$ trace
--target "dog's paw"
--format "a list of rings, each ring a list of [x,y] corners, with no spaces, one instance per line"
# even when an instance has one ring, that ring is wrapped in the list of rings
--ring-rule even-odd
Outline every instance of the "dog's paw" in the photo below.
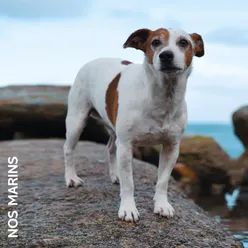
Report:
[[[172,207],[168,201],[164,201],[162,202],[155,202],[154,213],[160,215],[160,216],[164,216],[169,218],[173,217],[173,216],[175,212],[174,208]]]
[[[67,176],[66,174],[65,178],[66,182],[66,186],[69,187],[78,187],[84,185],[84,181],[76,175],[72,176]]]
[[[117,175],[115,174],[110,174],[110,178],[112,183],[115,184],[119,184],[119,179]]]
[[[139,217],[140,215],[135,205],[135,203],[133,203],[127,202],[129,203],[121,204],[118,214],[118,217],[123,220],[128,221],[135,222],[139,220]]]

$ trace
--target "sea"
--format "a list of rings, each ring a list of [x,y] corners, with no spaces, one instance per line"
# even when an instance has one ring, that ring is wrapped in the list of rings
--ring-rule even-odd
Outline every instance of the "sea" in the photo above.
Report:
[[[243,146],[239,139],[235,135],[233,126],[231,123],[227,124],[205,123],[189,123],[186,130],[186,135],[200,135],[213,137],[217,142],[229,155],[233,159],[238,158],[244,151]],[[221,205],[215,204],[211,204],[213,201],[213,199],[207,199],[207,203],[200,206],[207,211],[213,216],[215,217],[217,221],[221,223],[224,227],[226,229],[234,235],[238,239],[242,242],[245,248],[248,248],[248,215],[246,214],[238,218],[228,217],[223,218],[221,216],[224,211],[232,205],[234,206],[237,204],[236,200],[239,193],[238,187],[232,194],[225,195],[225,201]]]
[[[236,158],[242,154],[244,150],[242,143],[239,140],[236,136],[234,132],[233,126],[230,122],[230,124],[225,124],[207,123],[209,124],[203,123],[189,123],[186,130],[186,135],[201,135],[213,137],[224,150],[229,154],[231,158]]]

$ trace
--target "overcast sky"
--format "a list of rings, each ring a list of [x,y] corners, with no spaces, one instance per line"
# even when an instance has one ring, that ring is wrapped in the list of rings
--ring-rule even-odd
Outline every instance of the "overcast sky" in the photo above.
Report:
[[[129,34],[139,28],[148,28],[152,29],[174,27],[181,28],[190,33],[195,32],[201,34],[205,42],[205,57],[194,59],[194,70],[188,82],[187,97],[190,122],[229,122],[232,111],[244,104],[248,104],[248,1],[243,0],[229,1],[197,1],[133,0],[118,1],[113,0],[0,0],[0,85],[19,84],[33,84],[42,83],[71,85],[80,67],[88,61],[98,57],[119,57],[140,63],[143,61],[143,55],[141,51],[130,49],[123,49],[122,46]]]

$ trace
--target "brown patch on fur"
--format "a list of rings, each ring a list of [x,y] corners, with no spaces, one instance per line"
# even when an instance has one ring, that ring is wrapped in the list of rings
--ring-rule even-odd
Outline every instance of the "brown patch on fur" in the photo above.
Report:
[[[194,52],[195,56],[200,57],[202,57],[204,54],[204,43],[202,38],[199,34],[195,33],[191,34],[190,35],[195,45],[194,48]]]
[[[123,46],[124,48],[131,47],[141,50],[146,54],[149,63],[152,64],[153,57],[156,50],[161,48],[160,46],[156,48],[152,49],[151,47],[151,43],[154,37],[156,37],[163,42],[167,42],[169,38],[169,31],[166,29],[161,28],[154,31],[152,31],[148,29],[140,29],[131,34]]]
[[[177,45],[181,51],[185,53],[185,64],[188,68],[189,67],[192,61],[194,53],[193,55],[193,47],[191,41],[190,41],[187,39],[183,37],[179,37],[176,42],[177,44]],[[188,41],[188,46],[184,47],[180,46],[180,44],[179,44],[181,39],[184,39]]]
[[[132,64],[133,63],[127,60],[123,60],[122,62],[121,60],[121,64],[126,65]]]
[[[124,48],[131,47],[135,48],[136,49],[143,50],[141,51],[145,52],[145,45],[148,37],[152,31],[148,29],[139,29],[131,34],[126,41],[123,46]]]
[[[106,111],[109,119],[114,126],[115,126],[118,112],[118,93],[117,89],[119,80],[122,74],[118,73],[115,78],[111,81],[106,92],[106,99],[105,97],[106,105]]]
[[[188,47],[187,45],[186,50],[183,48],[181,47],[179,48],[185,52],[185,64],[188,68],[189,67],[192,61],[193,57],[193,49],[192,45],[190,41],[188,41]]]
[[[152,49],[151,44],[154,38],[156,37],[162,42],[168,42],[169,38],[169,31],[166,29],[161,28],[159,29],[154,31],[150,33],[149,37],[148,38],[146,43],[146,47],[145,52],[148,59],[148,63],[152,64],[153,62],[153,58],[154,54],[157,50],[163,48],[160,46],[156,48]]]

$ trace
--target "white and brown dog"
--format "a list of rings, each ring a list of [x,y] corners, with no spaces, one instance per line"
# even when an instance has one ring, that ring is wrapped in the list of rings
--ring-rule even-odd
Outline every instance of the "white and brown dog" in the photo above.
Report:
[[[154,213],[169,217],[173,216],[174,210],[168,201],[167,192],[170,175],[178,157],[180,141],[184,132],[187,121],[187,108],[185,100],[185,95],[187,80],[191,72],[193,55],[199,57],[204,56],[204,45],[201,36],[195,33],[189,34],[182,30],[161,28],[155,31],[147,29],[141,29],[131,34],[125,43],[124,48],[131,47],[143,51],[145,55],[143,64],[135,64],[116,58],[101,58],[90,62],[81,68],[69,93],[68,104],[68,111],[66,119],[66,141],[64,146],[65,164],[65,179],[68,187],[78,186],[84,182],[77,176],[73,156],[75,147],[90,115],[100,118],[109,132],[110,138],[108,145],[109,169],[110,176],[113,183],[120,182],[120,195],[121,199],[118,217],[127,221],[137,221],[139,217],[134,198],[134,187],[132,171],[133,146],[152,146],[161,144],[157,183],[154,198]]]

